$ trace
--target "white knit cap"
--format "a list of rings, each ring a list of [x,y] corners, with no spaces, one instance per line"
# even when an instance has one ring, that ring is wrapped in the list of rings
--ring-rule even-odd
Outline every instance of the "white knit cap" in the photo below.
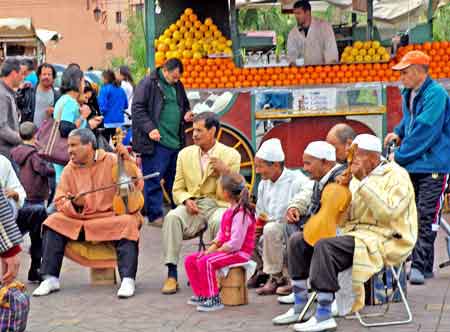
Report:
[[[323,141],[315,141],[310,143],[304,151],[304,154],[306,154],[318,159],[324,159],[330,161],[336,161],[336,154],[335,147],[327,142]]]
[[[272,138],[264,142],[263,143],[260,147],[255,156],[260,159],[271,162],[281,162],[285,160],[285,155],[280,140],[276,138]]]
[[[356,136],[352,143],[357,145],[359,149],[380,153],[382,153],[382,147],[381,140],[377,137],[373,135],[367,134],[361,134],[357,136]]]

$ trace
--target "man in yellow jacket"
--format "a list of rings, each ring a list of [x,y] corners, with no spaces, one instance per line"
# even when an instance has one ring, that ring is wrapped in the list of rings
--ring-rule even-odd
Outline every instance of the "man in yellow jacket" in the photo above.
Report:
[[[239,173],[241,157],[239,153],[234,149],[215,141],[220,128],[219,118],[213,112],[204,112],[194,117],[193,124],[193,138],[194,144],[181,150],[178,156],[175,179],[173,187],[173,198],[178,207],[167,214],[163,224],[163,244],[165,264],[168,268],[168,276],[162,289],[163,294],[175,294],[178,288],[177,277],[177,267],[183,239],[189,239],[195,237],[206,227],[207,240],[213,240],[219,228],[222,215],[228,205],[223,199],[221,189],[219,185],[219,177],[231,171]]]
[[[381,141],[375,136],[363,134],[355,137],[354,144],[358,145],[350,175],[341,175],[339,181],[344,184],[349,182],[351,177],[350,188],[352,199],[348,217],[342,229],[342,236],[319,240],[313,248],[304,241],[297,243],[297,250],[303,252],[301,264],[304,268],[302,280],[293,280],[293,284],[296,289],[296,305],[304,306],[308,298],[306,280],[309,276],[311,286],[317,293],[319,304],[315,315],[304,323],[294,325],[294,331],[324,331],[338,327],[330,312],[334,294],[339,288],[337,275],[340,272],[352,266],[353,293],[355,293],[354,312],[361,310],[364,305],[364,282],[387,265],[395,266],[404,261],[413,250],[417,237],[417,214],[413,187],[410,178],[405,170],[393,162],[387,162],[381,159]]]

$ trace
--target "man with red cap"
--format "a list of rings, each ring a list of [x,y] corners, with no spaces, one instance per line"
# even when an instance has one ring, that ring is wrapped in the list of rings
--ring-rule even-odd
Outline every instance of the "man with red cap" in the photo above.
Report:
[[[447,92],[441,85],[430,78],[428,74],[430,59],[425,53],[418,51],[411,51],[406,54],[398,64],[394,66],[393,70],[400,71],[400,79],[404,86],[402,93],[403,101],[403,117],[399,125],[395,128],[393,133],[388,134],[385,139],[385,146],[394,140],[399,147],[391,157],[408,171],[414,186],[419,223],[419,236],[412,257],[410,280],[411,284],[424,284],[425,278],[433,277],[434,249],[434,244],[441,214],[441,204],[447,183],[448,175],[450,171],[450,101]]]

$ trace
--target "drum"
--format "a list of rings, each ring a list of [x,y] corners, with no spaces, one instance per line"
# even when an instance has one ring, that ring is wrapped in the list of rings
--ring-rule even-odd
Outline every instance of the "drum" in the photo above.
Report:
[[[227,277],[219,277],[220,295],[223,304],[230,306],[235,306],[248,304],[248,292],[246,280],[246,270],[242,267],[234,267],[229,270]]]

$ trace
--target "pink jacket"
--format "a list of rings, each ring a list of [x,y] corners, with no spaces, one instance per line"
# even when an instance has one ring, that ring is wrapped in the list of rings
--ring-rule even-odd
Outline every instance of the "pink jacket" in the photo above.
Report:
[[[221,246],[225,244],[231,247],[231,252],[242,251],[250,255],[253,253],[255,237],[255,219],[254,215],[245,214],[245,219],[244,216],[244,212],[241,210],[233,215],[235,208],[230,206],[225,212],[222,218],[220,229],[214,241],[217,245]]]

